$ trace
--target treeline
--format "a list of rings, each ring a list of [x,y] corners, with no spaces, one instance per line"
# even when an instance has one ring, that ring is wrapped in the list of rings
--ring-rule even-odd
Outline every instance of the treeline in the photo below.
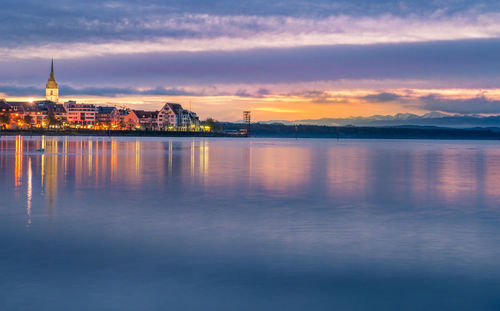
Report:
[[[462,129],[433,127],[406,126],[398,127],[373,127],[333,126],[296,125],[269,124],[253,123],[251,126],[250,136],[261,137],[316,138],[347,138],[396,139],[500,139],[500,128],[480,128]],[[229,131],[237,130],[243,128],[244,124],[232,123],[223,123],[224,130]]]

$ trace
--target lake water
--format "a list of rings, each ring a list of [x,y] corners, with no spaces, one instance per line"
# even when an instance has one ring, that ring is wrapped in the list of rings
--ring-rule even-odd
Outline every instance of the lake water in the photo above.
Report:
[[[3,137],[0,141],[0,310],[350,310],[500,310],[500,142],[455,141],[239,139],[50,137]],[[45,147],[45,153],[36,152]]]

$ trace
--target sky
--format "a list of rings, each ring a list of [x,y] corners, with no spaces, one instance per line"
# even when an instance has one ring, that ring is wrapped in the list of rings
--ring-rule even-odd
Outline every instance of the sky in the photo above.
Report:
[[[450,114],[500,114],[500,1],[441,0],[429,1],[412,0],[390,1],[358,0],[251,0],[245,1],[223,0],[140,0],[97,1],[57,0],[2,0],[0,36],[0,96],[12,100],[42,99],[50,68],[50,60],[54,58],[61,99],[106,105],[126,106],[136,109],[158,109],[166,102],[176,102],[197,112],[202,119],[209,117],[225,121],[239,121],[243,110],[251,110],[254,121],[332,118],[410,113],[423,114],[435,111]]]

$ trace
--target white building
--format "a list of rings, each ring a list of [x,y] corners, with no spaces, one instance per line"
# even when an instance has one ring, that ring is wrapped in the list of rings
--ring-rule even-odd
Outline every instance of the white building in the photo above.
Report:
[[[193,126],[197,128],[200,124],[199,122],[199,118],[196,113],[193,112],[188,110],[183,110],[182,115],[182,122],[181,120],[182,126],[193,127]]]
[[[158,117],[158,121],[160,128],[167,128],[171,126],[176,127],[180,125],[180,115],[182,111],[183,110],[181,105],[179,104],[170,103],[166,103],[160,111],[159,110]]]
[[[170,127],[170,126],[178,128],[189,128],[193,126],[197,128],[199,125],[199,119],[196,113],[183,109],[181,105],[172,103],[166,103],[163,107],[158,114],[158,121],[159,127],[164,129]]]
[[[67,113],[67,122],[70,124],[91,125],[95,125],[96,121],[96,117],[97,111],[96,107],[92,104],[79,104],[74,101],[70,101],[65,103],[64,102],[64,107]]]

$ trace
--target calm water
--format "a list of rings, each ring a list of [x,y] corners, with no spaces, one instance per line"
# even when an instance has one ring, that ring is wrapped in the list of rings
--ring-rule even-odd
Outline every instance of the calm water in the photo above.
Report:
[[[3,137],[0,142],[0,310],[500,310],[500,142],[484,142],[349,140],[224,139]],[[44,146],[45,154],[35,152]]]

